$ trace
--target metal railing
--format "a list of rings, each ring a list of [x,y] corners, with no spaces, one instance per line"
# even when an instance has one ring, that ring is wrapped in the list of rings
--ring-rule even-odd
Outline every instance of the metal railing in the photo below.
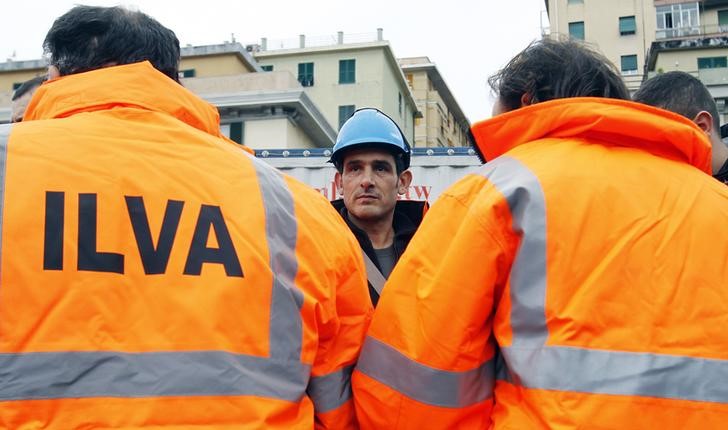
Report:
[[[662,29],[656,30],[656,40],[684,38],[688,38],[697,36],[708,35],[728,34],[728,25],[710,24],[712,25],[705,25],[686,27]]]
[[[349,44],[373,42],[383,40],[383,30],[378,28],[376,32],[360,33],[353,33],[345,34],[343,31],[333,35],[313,36],[299,35],[298,38],[274,39],[262,38],[260,45],[251,45],[262,51],[266,51],[281,50],[331,46],[343,44]]]

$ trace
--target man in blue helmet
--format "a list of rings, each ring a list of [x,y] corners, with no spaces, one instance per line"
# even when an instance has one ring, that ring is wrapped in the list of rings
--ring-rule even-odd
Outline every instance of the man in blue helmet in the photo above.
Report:
[[[347,223],[359,242],[366,265],[372,304],[376,306],[385,280],[404,251],[420,223],[426,207],[426,202],[406,201],[398,200],[398,195],[404,194],[412,181],[412,174],[409,170],[411,148],[395,121],[380,111],[372,108],[363,108],[356,111],[341,127],[330,161],[336,166],[335,183],[344,198],[331,202]]]

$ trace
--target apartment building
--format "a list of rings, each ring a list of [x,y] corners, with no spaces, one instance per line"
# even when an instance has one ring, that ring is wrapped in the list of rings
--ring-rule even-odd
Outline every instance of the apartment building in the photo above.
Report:
[[[189,46],[181,48],[180,80],[183,85],[218,108],[221,120],[221,131],[236,142],[256,149],[277,148],[326,148],[334,145],[336,132],[308,96],[294,75],[286,72],[260,73],[264,71],[242,44],[233,42],[215,45]],[[10,117],[10,100],[14,89],[26,80],[45,73],[47,65],[42,59],[29,61],[0,63],[0,122],[8,122]]]
[[[640,86],[644,76],[644,66],[648,49],[655,37],[656,25],[655,7],[652,0],[545,0],[549,21],[551,35],[571,36],[594,45],[614,64],[621,73],[629,89],[634,92]]]
[[[717,102],[723,121],[728,120],[726,102],[728,98],[728,0],[705,0],[695,1],[673,0],[545,0],[550,27],[548,32],[553,35],[568,35],[596,45],[620,70],[630,91],[635,91],[643,81],[659,73],[677,70],[693,74],[706,85]]]
[[[467,137],[469,122],[435,65],[428,57],[410,57],[397,60],[414,95],[418,110],[422,113],[422,118],[415,118],[414,147],[461,147],[468,146]]]
[[[307,94],[318,107],[329,123],[337,130],[356,109],[363,107],[376,107],[393,118],[410,142],[415,142],[415,119],[421,116],[409,86],[388,42],[382,38],[382,32],[380,28],[376,35],[349,35],[348,40],[342,31],[332,37],[309,38],[302,34],[291,45],[291,40],[275,40],[261,39],[261,43],[254,46],[253,55],[265,71],[286,71],[295,75]]]

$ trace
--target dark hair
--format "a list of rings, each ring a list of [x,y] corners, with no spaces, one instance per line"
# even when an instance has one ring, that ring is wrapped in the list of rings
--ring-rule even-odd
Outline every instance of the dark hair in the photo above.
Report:
[[[633,96],[634,101],[668,110],[681,115],[691,120],[695,118],[699,112],[706,111],[710,113],[713,119],[713,125],[716,132],[720,134],[719,116],[716,104],[709,91],[700,80],[687,73],[678,71],[672,71],[660,74],[646,81]]]
[[[106,7],[76,6],[56,20],[49,31],[43,43],[44,51],[50,55],[50,64],[56,67],[62,75],[85,72],[116,64],[128,64],[148,60],[158,70],[178,82],[178,71],[180,52],[179,42],[174,33],[149,16],[141,12],[128,10],[120,7]]]
[[[32,90],[38,87],[47,80],[47,76],[44,75],[35,77],[24,82],[15,90],[10,101],[14,101],[21,97]]]
[[[562,98],[577,97],[605,97],[629,100],[629,93],[621,77],[608,59],[581,42],[573,40],[555,40],[548,37],[532,43],[517,55],[501,70],[488,79],[489,84],[499,98],[504,108],[511,110],[520,108],[524,93],[531,104]]]

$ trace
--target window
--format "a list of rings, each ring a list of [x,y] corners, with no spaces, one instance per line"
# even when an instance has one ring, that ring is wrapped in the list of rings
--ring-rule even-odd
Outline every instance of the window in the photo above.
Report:
[[[718,11],[719,31],[722,32],[728,32],[728,10],[720,10]]]
[[[355,105],[343,105],[338,107],[339,113],[339,130],[350,116],[354,113],[355,109]]]
[[[698,67],[699,71],[701,69],[724,68],[728,67],[728,57],[704,57],[697,59]]]
[[[409,88],[413,88],[413,74],[411,73],[405,75],[409,86],[411,87]]]
[[[302,86],[307,87],[314,85],[314,63],[298,63],[298,80]]]
[[[221,124],[220,128],[223,135],[225,135],[235,142],[239,144],[243,144],[243,130],[244,122],[234,122],[232,123]]]
[[[635,74],[637,71],[637,55],[625,55],[621,57],[621,72],[624,74]]]
[[[274,66],[272,65],[265,65],[261,66],[261,68],[263,71],[270,72],[274,70]]]
[[[567,4],[583,4],[584,1],[582,0],[568,0]]]
[[[700,34],[700,25],[699,2],[690,2],[656,7],[656,19],[657,29],[656,38],[659,39],[679,37]]]
[[[339,60],[339,84],[355,83],[355,59],[350,59],[348,60]]]
[[[568,24],[569,28],[569,34],[571,38],[584,40],[585,36],[584,23],[583,21],[579,22],[572,22]]]
[[[178,73],[178,77],[181,78],[191,78],[195,77],[196,74],[195,69],[186,69],[184,70],[180,70]]]
[[[398,94],[398,111],[401,117],[402,113],[402,109],[403,103],[402,96],[401,92],[399,93]]]
[[[624,36],[625,35],[634,35],[636,32],[636,25],[635,16],[628,16],[624,17],[619,17],[619,27],[620,35]]]

